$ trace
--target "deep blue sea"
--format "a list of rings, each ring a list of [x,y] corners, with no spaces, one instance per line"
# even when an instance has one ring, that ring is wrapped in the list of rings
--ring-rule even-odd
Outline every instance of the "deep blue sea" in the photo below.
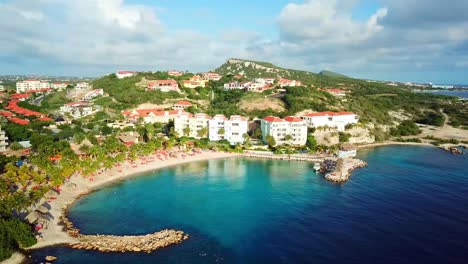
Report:
[[[391,263],[425,264],[436,263],[468,263],[468,155],[456,156],[432,147],[390,146],[359,151],[359,156],[368,162],[370,166],[355,171],[349,182],[342,184],[329,183],[313,171],[313,164],[299,162],[241,159],[216,160],[189,164],[154,172],[149,175],[131,179],[102,189],[80,199],[71,210],[70,217],[82,232],[88,234],[145,234],[165,228],[172,228],[185,231],[192,236],[185,243],[150,253],[103,253],[56,247],[32,252],[32,262],[41,262],[47,254],[60,257],[55,263],[327,263],[354,263],[358,264]]]

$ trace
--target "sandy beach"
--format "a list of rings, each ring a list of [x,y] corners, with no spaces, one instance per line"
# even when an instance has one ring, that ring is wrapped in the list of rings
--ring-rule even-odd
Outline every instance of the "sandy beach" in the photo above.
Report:
[[[38,243],[29,249],[35,249],[60,244],[73,243],[77,242],[76,238],[70,237],[59,223],[63,208],[74,202],[77,198],[101,187],[112,183],[140,175],[146,172],[152,171],[168,167],[192,162],[233,157],[238,156],[238,154],[217,152],[203,152],[191,156],[186,154],[185,158],[177,158],[169,157],[165,160],[160,160],[151,155],[143,159],[139,159],[132,163],[126,162],[120,164],[91,178],[85,178],[80,175],[74,176],[64,186],[60,194],[48,200],[51,206],[50,212],[54,218],[50,222],[48,227],[42,231],[42,238],[38,240]],[[8,262],[11,263],[19,263],[17,262]]]

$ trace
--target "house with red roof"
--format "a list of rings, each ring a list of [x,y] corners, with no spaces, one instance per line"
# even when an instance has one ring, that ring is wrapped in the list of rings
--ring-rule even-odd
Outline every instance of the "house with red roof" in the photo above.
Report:
[[[276,145],[289,144],[299,146],[305,145],[307,138],[307,125],[305,121],[298,117],[292,116],[285,117],[284,119],[278,117],[272,116],[268,116],[261,120],[261,124],[262,136],[264,142],[267,143],[267,136],[271,136],[275,139]],[[291,139],[288,139],[290,135]]]
[[[209,80],[213,81],[217,81],[221,79],[222,77],[221,75],[216,73],[210,72],[205,72],[207,73],[203,73],[203,78],[206,80],[211,81]]]
[[[164,92],[174,91],[179,92],[179,87],[178,83],[174,80],[172,79],[168,79],[170,80],[159,80],[149,81],[147,84],[147,91],[151,91],[158,90]]]
[[[174,119],[185,111],[181,110],[172,110],[168,111],[160,109],[138,109],[134,110],[130,110],[124,111],[121,113],[126,117],[128,121],[135,123],[141,118],[144,123],[167,123]]]
[[[359,117],[355,114],[351,112],[347,112],[341,111],[343,112],[319,112],[306,114],[300,117],[306,122],[308,127],[314,127],[312,128],[322,127],[326,127],[335,128],[339,131],[344,131],[347,124],[354,124],[358,123]]]
[[[26,93],[15,93],[17,94],[12,94],[10,97],[10,99],[22,101],[24,101],[30,97],[30,94]]]
[[[175,70],[170,70],[167,72],[169,76],[172,76],[179,77],[183,75],[183,72]]]
[[[138,73],[134,71],[130,71],[122,70],[121,71],[117,71],[116,73],[116,77],[119,79],[121,79],[134,76]]]
[[[193,104],[187,101],[183,100],[181,101],[180,101],[174,104],[172,108],[174,110],[184,110],[189,107]]]
[[[182,81],[182,85],[186,88],[193,88],[191,89],[198,87],[205,87],[207,80],[205,80],[201,77],[198,75],[194,75],[188,80],[186,80]]]
[[[326,91],[331,94],[337,97],[342,97],[346,96],[346,91],[339,89],[334,88],[332,89],[327,89]]]
[[[303,86],[302,82],[297,80],[291,80],[283,78],[282,77],[279,81],[279,86],[283,88],[284,87],[290,87]]]

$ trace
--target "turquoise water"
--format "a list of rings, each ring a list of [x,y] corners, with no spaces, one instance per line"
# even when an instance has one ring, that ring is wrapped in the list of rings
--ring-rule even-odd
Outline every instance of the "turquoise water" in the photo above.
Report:
[[[329,183],[313,171],[313,163],[240,159],[214,160],[165,169],[102,189],[80,199],[70,212],[70,217],[85,234],[145,234],[167,228],[183,230],[191,235],[190,239],[181,244],[148,254],[130,253],[100,253],[57,247],[33,251],[32,262],[39,262],[48,254],[60,256],[58,263],[465,263],[468,256],[468,157],[451,155],[435,148],[400,146],[392,146],[360,151],[360,157],[369,163],[368,167],[355,171],[349,182],[340,185]]]

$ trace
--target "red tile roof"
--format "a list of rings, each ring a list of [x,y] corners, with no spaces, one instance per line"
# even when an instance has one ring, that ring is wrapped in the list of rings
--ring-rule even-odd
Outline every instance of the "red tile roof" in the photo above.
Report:
[[[278,117],[272,116],[268,116],[264,118],[265,121],[270,122],[284,122],[284,120]]]
[[[186,101],[180,101],[176,103],[173,105],[184,106],[192,106],[192,104],[190,102]]]
[[[1,115],[5,117],[10,117],[14,116],[14,114],[10,112],[6,111],[0,111],[0,115]]]
[[[48,117],[42,117],[37,120],[39,121],[47,122],[51,122],[54,120]]]
[[[316,113],[310,113],[305,115],[305,116],[310,117],[327,116],[339,116],[350,115],[354,115],[354,113],[350,112],[318,112]]]
[[[294,116],[288,116],[284,118],[285,121],[292,122],[304,122],[301,118]]]
[[[21,125],[25,125],[29,124],[29,121],[27,120],[22,119],[15,117],[13,117],[8,120],[10,121],[17,124]]]

